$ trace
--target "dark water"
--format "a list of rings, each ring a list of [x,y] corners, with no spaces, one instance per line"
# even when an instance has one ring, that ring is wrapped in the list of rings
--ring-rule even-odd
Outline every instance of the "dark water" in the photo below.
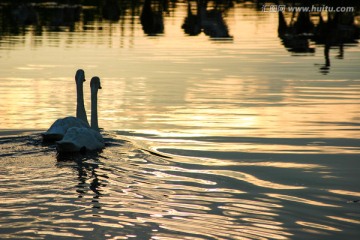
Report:
[[[0,135],[0,239],[315,239],[358,239],[360,219],[359,161],[360,157],[360,52],[358,44],[358,8],[351,14],[312,14],[308,16],[295,15],[292,21],[292,13],[262,12],[262,3],[224,1],[218,5],[210,1],[206,9],[190,1],[191,15],[186,1],[179,1],[145,4],[139,1],[120,1],[114,5],[114,1],[93,2],[90,6],[35,5],[25,8],[1,3],[0,62]],[[41,143],[40,132],[46,130],[55,119],[75,113],[75,90],[73,77],[77,68],[84,68],[88,80],[94,75],[100,75],[103,89],[99,93],[99,123],[106,141],[106,148],[100,153],[57,155],[55,146]],[[90,101],[87,80],[85,90],[85,103],[89,113]]]
[[[58,239],[62,238],[111,239],[311,239],[315,237],[319,239],[356,239],[358,235],[359,215],[359,204],[355,200],[359,200],[358,183],[358,154],[306,153],[276,153],[204,151],[188,151],[192,157],[155,152],[144,145],[148,144],[157,145],[148,140],[140,140],[134,141],[122,135],[105,133],[107,145],[103,152],[96,154],[65,156],[57,156],[54,146],[42,146],[39,134],[34,134],[16,137],[2,137],[0,144],[2,164],[1,171],[1,238],[30,239]],[[325,147],[343,145],[341,141],[332,139],[333,143],[321,144]],[[359,141],[355,141],[351,144],[358,146]],[[197,155],[209,155],[207,159]],[[301,145],[298,139],[294,145]],[[265,139],[256,139],[263,143]],[[248,141],[241,144],[252,144]]]

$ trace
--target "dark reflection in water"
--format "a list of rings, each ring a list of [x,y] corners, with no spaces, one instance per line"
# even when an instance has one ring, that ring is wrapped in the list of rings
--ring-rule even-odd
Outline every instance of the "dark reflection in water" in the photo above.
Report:
[[[108,178],[106,174],[98,174],[99,166],[102,164],[97,153],[89,153],[85,155],[79,154],[71,155],[61,154],[57,155],[58,164],[57,165],[58,167],[66,166],[66,162],[73,163],[72,168],[77,172],[78,176],[78,183],[76,186],[76,191],[78,194],[78,198],[83,198],[89,195],[89,189],[92,193],[92,200],[93,208],[101,209],[100,196],[101,198],[103,189],[107,184],[100,179],[106,179]]]
[[[279,37],[281,38],[284,45],[289,51],[297,53],[313,53],[316,49],[310,46],[309,38],[307,34],[313,33],[314,25],[310,20],[309,13],[299,13],[297,17],[293,13],[289,24],[288,25],[283,12],[279,12],[278,17],[279,21],[278,30]]]
[[[6,35],[10,34],[17,35],[23,35],[25,30],[24,26],[33,25],[36,33],[40,36],[45,27],[49,31],[76,31],[75,24],[79,22],[84,22],[98,20],[109,20],[115,22],[125,15],[139,16],[141,24],[145,34],[152,36],[158,35],[164,33],[164,22],[163,15],[169,13],[170,9],[176,7],[176,1],[171,1],[171,8],[169,8],[169,1],[165,0],[159,1],[155,0],[135,1],[128,1],[107,0],[103,1],[94,1],[92,6],[90,1],[86,3],[88,5],[74,4],[65,4],[53,2],[41,3],[16,3],[12,2],[0,4],[0,18],[2,19],[1,30],[1,35]],[[202,31],[207,35],[214,38],[229,38],[228,28],[223,15],[225,11],[233,6],[232,1],[203,1],[194,1],[197,9],[196,14],[192,14],[191,5],[191,1],[188,1],[188,16],[184,19],[184,23],[183,27],[185,32],[190,35],[197,35]],[[210,4],[211,9],[207,9]]]
[[[223,17],[223,13],[227,10],[233,6],[231,1],[225,1],[224,0],[225,4],[219,6],[218,2],[215,2],[215,5],[210,9],[208,9],[208,1],[200,0],[196,2],[196,14],[193,14],[192,9],[191,1],[188,1],[188,6],[187,15],[182,26],[185,32],[191,36],[195,36],[203,32],[207,35],[213,38],[231,38],[229,34],[227,25]]]
[[[359,39],[360,33],[359,25],[355,25],[355,12],[327,12],[325,16],[320,12],[312,15],[306,12],[292,13],[289,21],[285,20],[284,12],[278,12],[279,18],[278,33],[284,46],[290,51],[296,53],[313,53],[316,49],[310,46],[310,40],[316,44],[321,44],[325,46],[324,51],[325,63],[320,68],[320,72],[327,74],[330,69],[330,49],[333,47],[339,47],[339,52],[336,58],[343,59],[344,57],[344,44],[357,43],[357,39]],[[315,26],[314,21],[318,22]],[[287,22],[291,22],[288,25]]]
[[[140,18],[142,27],[143,27],[144,32],[148,35],[153,36],[164,33],[164,22],[162,11],[163,13],[163,8],[164,6],[160,3],[158,1],[158,4],[152,6],[151,2],[153,2],[150,0],[145,0],[142,10]]]
[[[86,3],[66,4],[62,1],[42,3],[38,1],[31,3],[23,1],[11,1],[0,3],[0,36],[15,35],[23,35],[28,31],[32,31],[35,36],[41,36],[44,31],[85,31],[92,30],[87,24],[88,22],[105,20],[123,23],[122,19],[128,16],[132,17],[132,25],[140,23],[145,34],[151,36],[160,36],[167,32],[164,26],[164,15],[171,18],[171,12],[177,7],[178,1],[158,0],[132,1],[104,0],[106,1],[86,1]],[[339,49],[338,59],[344,58],[344,44],[356,43],[359,36],[359,23],[354,20],[358,16],[359,10],[358,1],[348,1],[346,6],[354,6],[354,12],[290,12],[282,11],[278,12],[279,25],[278,34],[284,46],[287,50],[296,54],[303,53],[312,54],[316,51],[314,44],[324,45],[324,53],[325,63],[320,65],[320,72],[327,74],[330,69],[330,50],[335,47]],[[187,12],[181,27],[186,35],[195,36],[203,33],[213,39],[232,39],[231,32],[226,21],[226,14],[238,3],[244,3],[245,1],[220,0],[216,1],[199,0],[197,1],[187,1]],[[319,1],[309,4],[302,1],[296,2],[281,1],[277,4],[283,4],[287,6],[334,6],[344,6],[332,1]],[[274,5],[261,1],[254,1],[252,5],[260,14],[264,6]],[[21,39],[16,43],[22,43]],[[102,29],[101,25],[98,30]]]

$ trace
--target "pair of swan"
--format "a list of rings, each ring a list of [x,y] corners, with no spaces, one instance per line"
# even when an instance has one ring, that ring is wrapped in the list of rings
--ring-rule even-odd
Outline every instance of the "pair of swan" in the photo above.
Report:
[[[105,146],[104,141],[99,131],[98,123],[97,104],[97,94],[99,89],[101,89],[101,85],[99,77],[93,77],[90,82],[91,92],[91,128],[88,122],[84,104],[83,87],[83,82],[85,82],[85,72],[80,68],[76,73],[75,78],[77,94],[77,98],[76,117],[67,117],[56,120],[46,132],[42,134],[44,141],[56,141],[58,152],[77,152],[87,150],[93,151],[102,149]]]

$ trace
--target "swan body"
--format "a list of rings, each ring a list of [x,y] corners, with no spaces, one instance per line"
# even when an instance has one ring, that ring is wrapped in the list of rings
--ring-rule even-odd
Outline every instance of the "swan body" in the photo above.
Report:
[[[60,152],[78,152],[87,150],[88,151],[92,151],[99,150],[105,147],[104,141],[100,133],[95,130],[90,128],[76,127],[72,127],[68,129],[68,130],[62,140],[57,142],[57,150]]]
[[[57,141],[62,139],[68,130],[72,127],[89,128],[89,125],[85,122],[80,119],[75,117],[70,116],[61,119],[57,119],[46,132],[42,134],[44,140],[51,141]]]
[[[91,88],[91,128],[76,126],[69,128],[61,141],[57,141],[57,152],[70,152],[89,151],[100,150],[105,147],[105,144],[102,136],[99,131],[98,123],[97,104],[97,93],[99,89],[101,89],[100,79],[97,77],[93,77],[90,84]]]
[[[75,78],[77,94],[77,98],[76,117],[66,117],[61,119],[57,119],[45,133],[42,133],[43,141],[56,141],[61,140],[69,128],[74,127],[79,127],[90,128],[90,126],[87,119],[86,114],[84,103],[83,92],[83,82],[87,80],[85,80],[85,74],[83,70],[79,69],[76,73]]]

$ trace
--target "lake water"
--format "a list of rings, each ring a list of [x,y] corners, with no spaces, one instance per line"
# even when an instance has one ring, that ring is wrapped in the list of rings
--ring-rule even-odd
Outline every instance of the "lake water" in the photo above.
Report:
[[[360,52],[357,27],[344,23],[348,17],[341,16],[341,23],[334,28],[319,29],[320,23],[332,20],[325,14],[312,14],[310,20],[315,26],[311,32],[297,32],[298,28],[281,26],[278,12],[263,12],[260,5],[242,1],[216,6],[210,1],[207,10],[191,1],[192,16],[188,12],[188,4],[184,1],[164,1],[164,5],[152,4],[150,10],[140,2],[125,2],[117,13],[116,6],[82,6],[82,12],[74,12],[73,20],[58,14],[65,9],[51,4],[25,8],[1,5],[0,58],[0,162],[0,239],[191,239],[360,239],[360,233],[360,162]],[[106,148],[99,153],[58,155],[54,145],[42,143],[40,135],[58,118],[75,115],[76,96],[74,80],[75,70],[84,68],[87,79],[84,90],[87,113],[90,118],[89,79],[96,74],[101,78],[102,89],[99,93],[99,123],[106,141]],[[285,12],[283,18],[290,25],[292,14]],[[354,22],[359,25],[360,18],[356,15]]]

